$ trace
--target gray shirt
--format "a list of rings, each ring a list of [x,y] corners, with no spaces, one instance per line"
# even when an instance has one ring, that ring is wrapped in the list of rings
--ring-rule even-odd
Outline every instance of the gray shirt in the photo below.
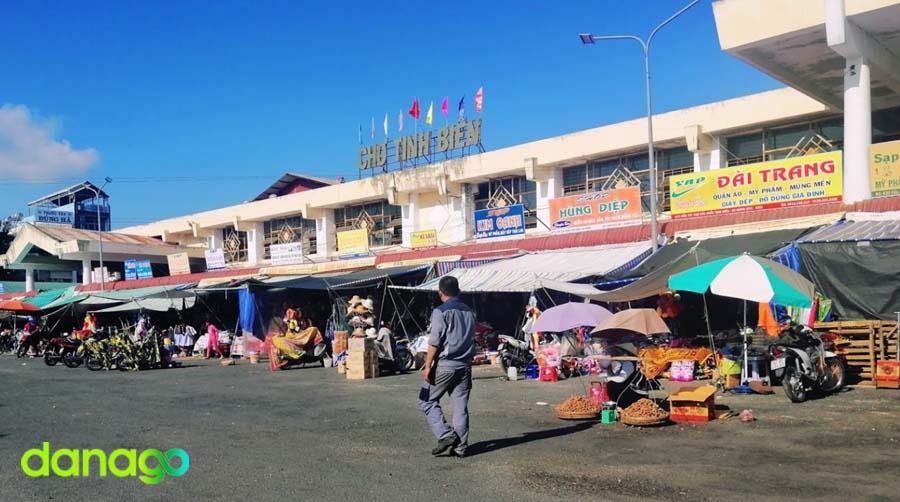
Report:
[[[431,319],[431,330],[428,337],[429,345],[439,348],[438,359],[438,367],[446,369],[464,368],[471,365],[475,353],[474,340],[476,318],[472,309],[457,298],[453,297],[434,309]]]

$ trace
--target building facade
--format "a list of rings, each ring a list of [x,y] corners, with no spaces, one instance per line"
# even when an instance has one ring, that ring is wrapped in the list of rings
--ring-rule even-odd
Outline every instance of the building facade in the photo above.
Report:
[[[896,0],[811,0],[803,3],[790,0],[722,0],[713,4],[722,49],[789,85],[785,88],[655,115],[653,120],[659,193],[650,194],[645,119],[637,119],[485,152],[476,150],[465,156],[426,156],[426,161],[352,181],[264,193],[253,201],[122,229],[123,233],[156,237],[166,242],[223,251],[230,267],[276,265],[288,245],[309,262],[329,261],[359,249],[361,236],[364,252],[377,254],[426,246],[441,246],[471,242],[481,235],[478,219],[498,208],[521,208],[522,231],[493,239],[514,239],[573,231],[555,226],[551,208],[561,197],[602,193],[616,188],[637,187],[643,221],[648,219],[650,197],[657,196],[662,220],[670,218],[673,177],[828,152],[843,152],[842,201],[852,204],[872,197],[869,145],[900,139],[900,44],[890,31],[900,24],[900,3]],[[392,154],[391,144],[383,149],[365,147],[361,159],[366,168]],[[416,138],[397,147],[408,162],[411,152],[429,151]],[[281,178],[285,187],[297,182]]]

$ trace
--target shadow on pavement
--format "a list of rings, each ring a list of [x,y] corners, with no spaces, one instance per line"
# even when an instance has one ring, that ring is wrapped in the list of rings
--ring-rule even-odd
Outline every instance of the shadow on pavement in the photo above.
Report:
[[[525,433],[519,436],[483,441],[469,445],[466,451],[466,456],[468,457],[499,450],[541,440],[559,437],[583,431],[589,429],[596,424],[593,422],[583,422],[570,426]]]

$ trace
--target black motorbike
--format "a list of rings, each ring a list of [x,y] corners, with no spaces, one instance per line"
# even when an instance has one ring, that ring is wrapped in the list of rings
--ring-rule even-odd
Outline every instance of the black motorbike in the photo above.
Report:
[[[836,354],[828,349],[821,335],[807,326],[797,324],[790,326],[782,332],[778,341],[771,345],[769,350],[772,358],[770,368],[775,377],[780,379],[786,395],[793,403],[805,402],[809,392],[834,393],[842,389],[845,384],[845,365]]]
[[[49,366],[54,366],[61,362],[70,368],[75,368],[81,365],[83,361],[83,357],[78,350],[82,343],[77,337],[60,336],[51,338],[44,352],[44,362]]]

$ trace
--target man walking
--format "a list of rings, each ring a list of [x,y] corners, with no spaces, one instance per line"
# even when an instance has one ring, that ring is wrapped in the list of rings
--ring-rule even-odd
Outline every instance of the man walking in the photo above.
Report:
[[[454,276],[444,276],[439,283],[439,294],[442,304],[433,310],[425,364],[422,371],[425,382],[419,394],[420,407],[424,413],[431,430],[438,440],[438,444],[432,451],[432,455],[440,455],[449,451],[462,458],[468,445],[469,426],[468,403],[471,387],[471,366],[474,354],[475,315],[471,308],[458,299],[460,292],[458,281]],[[446,423],[440,401],[445,394],[449,394],[453,409],[452,428]]]

